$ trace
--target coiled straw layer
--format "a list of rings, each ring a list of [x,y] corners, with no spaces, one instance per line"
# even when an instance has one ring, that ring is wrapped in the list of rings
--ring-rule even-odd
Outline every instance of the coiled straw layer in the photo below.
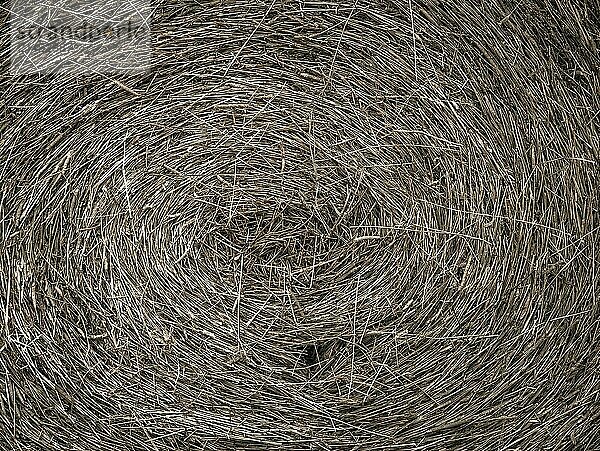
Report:
[[[447,3],[431,0],[337,3],[283,0],[199,2],[157,2],[153,15],[154,67],[145,74],[117,76],[9,76],[6,62],[1,76],[0,355],[0,448],[20,450],[318,450],[591,450],[600,448],[600,152],[599,9],[597,1],[533,0]]]

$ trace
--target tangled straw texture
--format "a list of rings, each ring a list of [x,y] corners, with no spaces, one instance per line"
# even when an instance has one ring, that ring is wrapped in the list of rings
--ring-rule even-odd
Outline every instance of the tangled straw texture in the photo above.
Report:
[[[1,79],[0,354],[0,448],[8,450],[588,450],[600,449],[600,81],[600,9],[597,1],[501,0],[450,3],[428,0],[340,3],[283,0],[200,2],[158,2],[153,16],[154,68],[145,74],[112,76],[11,76],[4,61]]]

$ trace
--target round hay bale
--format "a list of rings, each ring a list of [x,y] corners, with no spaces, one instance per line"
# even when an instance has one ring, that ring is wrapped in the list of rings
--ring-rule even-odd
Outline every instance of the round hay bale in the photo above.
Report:
[[[10,75],[9,35],[2,33],[0,209],[0,448],[10,450],[475,450],[600,450],[600,80],[600,8],[596,0],[465,1],[458,4],[429,0],[331,2],[295,0],[182,2],[157,1],[152,16],[153,68],[139,75]]]

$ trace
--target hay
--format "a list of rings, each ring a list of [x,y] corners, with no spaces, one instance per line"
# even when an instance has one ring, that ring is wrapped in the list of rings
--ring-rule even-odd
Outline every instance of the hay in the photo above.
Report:
[[[153,18],[155,68],[145,74],[114,77],[9,76],[6,22],[2,33],[0,291],[0,449],[13,450],[186,450],[261,449],[398,450],[600,449],[600,157],[599,2],[537,0],[446,3],[429,0],[341,3],[278,0],[201,2],[157,2]]]

